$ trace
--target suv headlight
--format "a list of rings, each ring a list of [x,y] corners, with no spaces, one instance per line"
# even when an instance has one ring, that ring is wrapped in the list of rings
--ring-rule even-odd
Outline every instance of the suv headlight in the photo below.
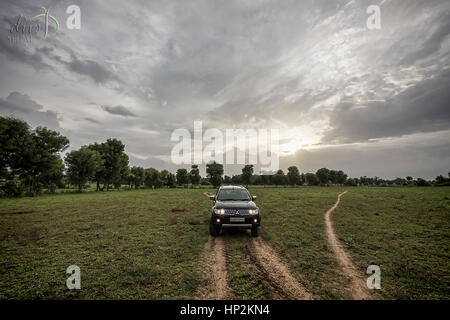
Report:
[[[258,214],[258,209],[249,209],[248,213],[251,214]]]
[[[217,209],[216,207],[215,212],[215,213],[221,215],[225,214],[225,209],[221,208],[222,209]]]

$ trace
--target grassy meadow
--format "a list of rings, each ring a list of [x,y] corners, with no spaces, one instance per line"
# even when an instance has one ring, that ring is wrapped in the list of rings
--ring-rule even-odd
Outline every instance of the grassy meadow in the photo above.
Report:
[[[208,223],[211,201],[203,194],[207,189],[178,189],[169,189],[98,192],[49,195],[34,198],[0,199],[0,299],[192,299],[201,280],[198,264],[208,237]],[[382,290],[376,293],[380,298],[395,299],[449,299],[450,188],[412,188],[318,187],[277,188],[249,187],[262,213],[261,236],[269,242],[289,266],[294,276],[318,299],[344,299],[350,297],[333,254],[327,243],[323,215],[334,203],[339,192],[349,190],[332,216],[338,236],[363,274],[369,264],[378,264],[381,268]],[[246,252],[246,234],[242,232],[226,233],[227,253],[227,264],[230,286],[237,299],[268,299],[268,293],[258,280],[252,276],[252,263]],[[74,263],[81,268],[81,290],[68,290],[65,285],[67,277],[66,268]]]
[[[381,269],[381,294],[388,299],[450,299],[450,187],[434,187],[432,188],[364,188],[352,189],[342,197],[340,205],[333,213],[333,221],[336,227],[336,232],[362,273],[371,264],[379,265]]]
[[[0,266],[0,298],[55,299],[183,299],[192,297],[201,278],[196,266],[204,244],[208,238],[207,223],[210,201],[201,193],[183,189],[170,190],[159,189],[122,192],[67,194],[29,198],[0,200],[0,231],[1,243]],[[65,272],[67,267],[74,264],[81,268],[81,290],[67,290],[65,283],[68,276]]]

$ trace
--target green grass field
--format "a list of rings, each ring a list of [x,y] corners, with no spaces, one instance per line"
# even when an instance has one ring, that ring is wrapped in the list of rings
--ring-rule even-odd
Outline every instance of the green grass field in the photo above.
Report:
[[[333,214],[337,234],[363,273],[369,264],[376,264],[380,266],[382,273],[382,287],[381,294],[387,299],[450,299],[450,188],[443,187],[437,188],[367,188],[353,189],[343,197],[339,206]]]
[[[0,199],[0,299],[192,299],[201,280],[198,264],[208,237],[208,221],[211,202],[203,193],[206,189],[161,189],[116,192],[46,195],[34,198]],[[332,187],[268,188],[254,187],[249,191],[258,197],[256,201],[263,215],[261,234],[275,249],[290,268],[294,276],[318,299],[341,299],[350,298],[325,234],[324,214],[334,203],[338,194],[344,190],[349,190],[332,216],[338,236],[363,275],[369,264],[380,265],[382,272],[382,289],[378,292],[382,298],[421,299],[449,299],[450,188],[352,188]],[[251,274],[251,262],[246,253],[244,233],[227,233],[227,250],[230,287],[237,299],[268,299],[269,295],[265,289]],[[71,291],[66,288],[66,268],[74,263],[81,268],[82,289]]]
[[[39,298],[60,299],[70,298],[93,299],[180,299],[192,297],[201,278],[196,265],[204,243],[208,239],[207,226],[209,200],[200,192],[182,189],[172,190],[161,189],[124,192],[69,194],[31,198],[1,200],[0,219],[1,250],[0,261],[0,298]],[[74,263],[81,268],[82,290],[69,291],[65,286],[66,268]]]

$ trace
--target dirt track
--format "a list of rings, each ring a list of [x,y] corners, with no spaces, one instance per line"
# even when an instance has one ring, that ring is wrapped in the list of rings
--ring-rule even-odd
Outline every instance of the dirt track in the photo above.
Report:
[[[307,300],[312,299],[311,295],[291,274],[288,267],[284,264],[271,246],[261,238],[249,238],[249,251],[251,258],[255,263],[257,270],[251,273],[257,274],[270,292],[273,299]]]
[[[264,285],[270,293],[272,299],[280,299],[303,300],[312,299],[311,295],[291,274],[288,267],[283,263],[274,250],[267,242],[260,238],[254,238],[248,237],[246,245],[246,252],[254,263],[249,273]],[[228,283],[228,277],[226,263],[226,244],[227,235],[222,235],[214,238],[210,236],[206,244],[201,263],[201,267],[204,280],[204,284],[199,287],[195,299],[208,299],[212,300],[227,299],[232,299],[233,295]],[[203,192],[205,196],[209,197],[209,193]]]
[[[233,298],[231,296],[231,291],[228,285],[228,277],[226,265],[225,248],[225,240],[221,237],[217,237],[215,238],[210,236],[206,244],[201,263],[201,267],[205,284],[200,285],[195,297],[195,299],[208,300],[220,300]]]
[[[246,252],[253,263],[249,270],[252,277],[261,282],[268,291],[271,299],[281,299],[304,300],[312,299],[312,295],[291,274],[288,267],[284,264],[275,251],[268,243],[261,238],[252,238],[249,236],[245,246]],[[233,299],[233,293],[229,286],[228,281],[226,250],[227,242],[227,235],[222,235],[214,238],[210,236],[206,244],[201,263],[201,267],[204,279],[204,283],[199,287],[195,299],[208,299],[212,300],[223,299]],[[342,274],[350,280],[350,285],[349,289],[351,294],[354,299],[370,299],[369,291],[366,286],[365,280],[356,268],[347,252],[343,248],[336,235],[331,220],[331,214],[339,205],[341,196],[348,192],[346,191],[338,195],[337,201],[325,214],[325,224],[328,241],[342,270]],[[205,192],[205,196],[210,196]]]
[[[364,299],[370,299],[366,285],[365,281],[356,268],[352,261],[350,256],[345,251],[342,245],[337,238],[331,220],[331,214],[337,207],[340,201],[341,196],[348,192],[346,191],[340,194],[339,194],[336,202],[325,214],[325,218],[326,232],[328,239],[329,244],[334,252],[335,256],[341,267],[343,273],[350,281],[350,289],[352,297],[359,300]]]

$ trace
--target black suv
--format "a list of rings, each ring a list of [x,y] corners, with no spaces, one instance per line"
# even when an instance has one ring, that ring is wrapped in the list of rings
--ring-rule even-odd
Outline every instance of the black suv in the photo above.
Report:
[[[261,218],[259,210],[253,201],[257,196],[250,196],[250,195],[246,188],[238,186],[224,186],[219,188],[217,195],[210,197],[215,203],[212,209],[210,224],[210,233],[213,237],[219,235],[222,228],[234,227],[235,228],[247,228],[251,229],[251,234],[254,238],[258,236],[258,228],[260,224]]]

